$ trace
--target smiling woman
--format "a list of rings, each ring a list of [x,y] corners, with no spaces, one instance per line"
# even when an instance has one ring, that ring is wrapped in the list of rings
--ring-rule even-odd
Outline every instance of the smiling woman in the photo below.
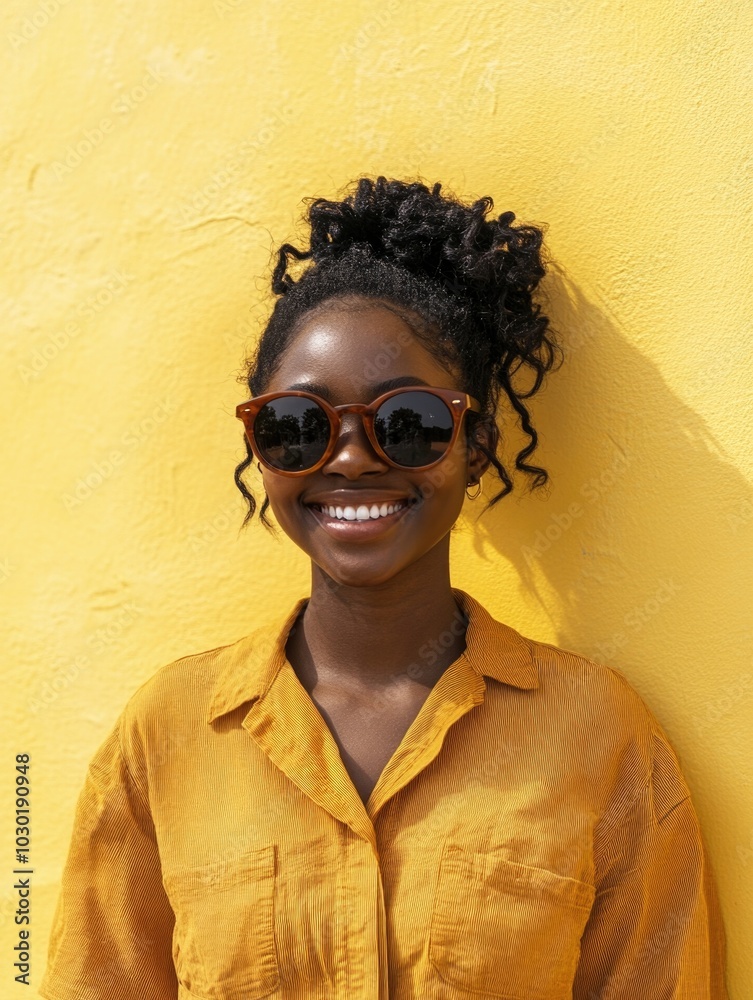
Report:
[[[237,405],[248,453],[234,474],[252,519],[258,505],[242,474],[256,460],[266,489],[260,520],[273,530],[267,511],[311,560],[311,593],[238,642],[168,664],[134,694],[92,762],[79,805],[41,995],[52,1000],[189,1000],[319,1000],[459,1000],[473,996],[521,1000],[724,1000],[724,935],[715,886],[688,789],[671,746],[655,717],[619,671],[529,637],[494,619],[474,597],[450,584],[450,538],[464,501],[492,468],[502,483],[490,506],[512,491],[514,479],[499,457],[498,407],[505,399],[528,438],[514,465],[536,488],[547,482],[546,470],[529,462],[538,440],[525,403],[556,364],[560,352],[533,297],[543,270],[541,230],[515,223],[512,212],[492,218],[490,197],[466,204],[433,186],[364,177],[343,201],[314,200],[309,206],[310,240],[306,250],[283,244],[272,280],[277,302],[246,373],[250,399]],[[289,271],[291,259],[304,263],[296,281]]]
[[[384,373],[391,377],[376,384],[357,375],[375,342],[388,342],[410,328],[391,311],[364,299],[351,299],[304,322],[268,386],[271,391],[256,400],[258,409],[239,408],[264,468],[264,482],[273,512],[287,534],[310,555],[317,574],[320,569],[332,580],[357,586],[382,583],[407,567],[415,583],[421,574],[448,573],[449,533],[461,510],[467,476],[478,480],[486,461],[480,453],[471,464],[466,456],[466,441],[460,431],[466,413],[478,412],[480,403],[452,384],[460,380],[437,363],[418,340],[411,337]],[[307,450],[295,460],[296,469],[276,467],[281,445],[277,422],[258,433],[266,410],[299,408],[304,418],[313,407],[321,416],[312,435],[297,427],[294,439]],[[288,395],[293,385],[315,387],[339,405],[333,408],[324,398]],[[382,517],[379,505],[397,503],[401,508]],[[373,540],[373,545],[353,547],[355,540]],[[334,517],[322,510],[317,507],[333,507]],[[406,575],[403,586],[414,588]],[[306,383],[296,376],[305,371]]]

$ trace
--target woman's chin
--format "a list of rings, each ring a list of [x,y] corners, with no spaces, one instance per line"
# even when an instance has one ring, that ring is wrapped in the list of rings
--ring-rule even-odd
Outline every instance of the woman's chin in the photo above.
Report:
[[[375,564],[373,559],[355,560],[346,566],[341,563],[334,564],[329,560],[321,561],[312,556],[313,561],[333,584],[344,587],[359,588],[379,587],[391,581],[404,567],[396,565],[385,566],[381,567]]]

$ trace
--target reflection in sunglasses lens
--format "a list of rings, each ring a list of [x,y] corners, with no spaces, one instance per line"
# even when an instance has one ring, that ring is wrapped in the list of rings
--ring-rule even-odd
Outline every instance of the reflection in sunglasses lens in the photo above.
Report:
[[[432,393],[423,391],[410,391],[390,397],[378,410],[374,420],[374,427],[376,438],[388,457],[397,464],[407,467],[422,467],[436,462],[446,451],[453,433],[453,415],[442,399]]]
[[[265,404],[259,412],[254,423],[254,435],[257,446],[267,462],[274,467],[287,471],[301,471],[314,465],[324,453],[330,436],[330,424],[327,414],[310,398],[296,396],[282,396]]]

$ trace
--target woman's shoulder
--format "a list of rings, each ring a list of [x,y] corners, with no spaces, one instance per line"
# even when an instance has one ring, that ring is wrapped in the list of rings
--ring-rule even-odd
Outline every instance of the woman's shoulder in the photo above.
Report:
[[[281,621],[279,617],[268,620],[237,640],[211,649],[186,655],[163,665],[136,688],[124,706],[122,720],[127,725],[148,728],[158,725],[162,728],[172,728],[210,721],[216,705],[236,701],[238,705],[257,694],[264,667],[269,666],[280,646]]]
[[[595,659],[585,654],[563,646],[527,637],[522,637],[529,647],[541,682],[551,685],[558,683],[570,686],[586,697],[589,692],[618,700],[639,714],[648,711],[646,704],[623,670]]]
[[[608,718],[613,728],[621,722],[631,730],[640,729],[648,733],[660,724],[642,695],[623,669],[604,663],[589,656],[563,646],[523,636],[529,650],[535,667],[542,699],[574,712],[585,723],[597,718],[603,723]]]
[[[466,653],[482,673],[504,683],[499,693],[517,688],[527,692],[523,696],[530,704],[531,710],[543,713],[575,713],[581,721],[593,715],[604,716],[605,712],[626,720],[630,728],[648,726],[653,720],[652,713],[626,674],[616,667],[610,666],[565,646],[536,639],[503,622],[480,602],[463,591],[454,590],[462,609],[469,613],[471,623]]]
[[[562,646],[526,638],[537,671],[542,700],[590,744],[609,743],[615,755],[634,754],[642,758],[650,774],[660,770],[671,771],[678,780],[678,788],[688,792],[680,775],[680,762],[667,734],[654,712],[627,674],[623,670]]]
[[[532,693],[537,705],[537,725],[549,744],[557,745],[565,756],[570,749],[574,767],[583,767],[627,802],[635,801],[642,790],[650,796],[653,813],[658,821],[689,794],[679,758],[667,734],[651,707],[624,671],[565,647],[522,636],[536,669],[538,685]]]

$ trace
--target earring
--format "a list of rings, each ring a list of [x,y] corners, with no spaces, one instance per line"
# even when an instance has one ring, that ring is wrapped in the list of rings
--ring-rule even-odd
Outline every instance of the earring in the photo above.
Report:
[[[468,491],[467,487],[465,492],[467,497],[472,500],[477,498],[480,494],[482,490],[481,481],[483,477],[479,477],[481,478],[475,484],[478,488],[475,494],[471,495]],[[474,485],[472,481],[466,486]]]

